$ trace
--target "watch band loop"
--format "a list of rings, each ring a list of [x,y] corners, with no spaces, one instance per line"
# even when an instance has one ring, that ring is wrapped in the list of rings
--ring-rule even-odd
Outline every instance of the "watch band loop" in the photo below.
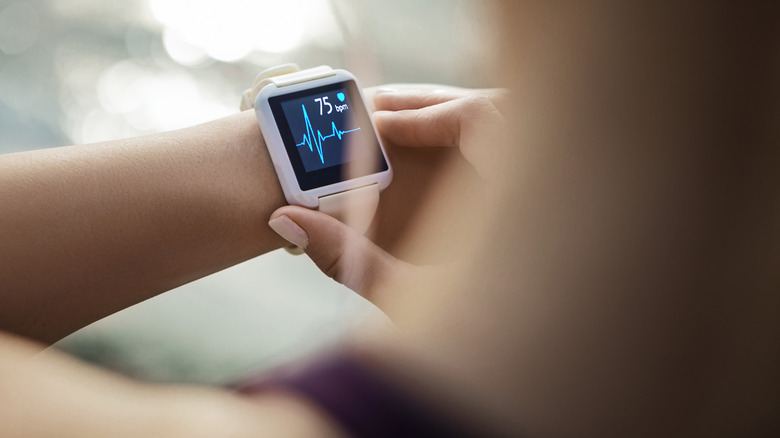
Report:
[[[319,210],[333,217],[346,224],[359,234],[363,235],[367,232],[371,225],[378,205],[380,193],[379,186],[377,183],[367,186],[326,196],[319,198]],[[304,252],[300,247],[294,246],[289,246],[284,249],[290,253],[298,256]]]
[[[254,107],[254,102],[255,98],[261,89],[272,82],[272,78],[277,76],[286,75],[292,73],[299,72],[300,70],[299,65],[292,63],[287,63],[268,68],[259,73],[256,77],[251,87],[245,90],[242,94],[240,105],[240,110],[242,111],[250,109]]]
[[[319,198],[319,210],[329,215],[334,217],[347,225],[361,235],[365,234],[368,230],[373,220],[378,205],[380,193],[379,185],[375,183],[368,186],[358,188],[330,195],[324,196]]]
[[[243,92],[239,108],[243,111],[253,108],[255,98],[261,89],[272,83],[278,87],[282,87],[335,75],[334,71],[331,67],[324,65],[303,70],[301,70],[297,64],[291,63],[271,67],[258,74],[251,87]]]

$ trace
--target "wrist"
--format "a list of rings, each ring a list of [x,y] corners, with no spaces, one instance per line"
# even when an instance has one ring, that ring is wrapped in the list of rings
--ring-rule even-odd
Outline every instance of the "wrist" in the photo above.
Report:
[[[221,151],[217,160],[220,164],[212,171],[229,177],[217,198],[224,206],[226,214],[231,214],[237,230],[243,230],[244,235],[242,240],[249,245],[245,249],[251,257],[283,247],[287,244],[266,225],[273,211],[286,204],[278,178],[253,111],[248,110],[215,122],[224,124],[213,136],[225,131],[231,140],[216,139]]]

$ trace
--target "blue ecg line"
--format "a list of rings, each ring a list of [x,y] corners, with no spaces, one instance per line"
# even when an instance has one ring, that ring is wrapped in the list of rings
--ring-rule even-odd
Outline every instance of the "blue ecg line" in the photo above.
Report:
[[[340,140],[344,134],[350,133],[361,129],[360,127],[350,130],[342,131],[337,128],[335,122],[331,122],[332,129],[332,133],[324,137],[319,130],[316,131],[316,135],[313,127],[311,123],[304,105],[302,103],[302,107],[305,121],[306,129],[302,142],[295,145],[298,147],[307,145],[312,153],[314,150],[315,146],[322,164],[324,164],[324,158],[322,146],[323,141],[329,138],[336,137]]]

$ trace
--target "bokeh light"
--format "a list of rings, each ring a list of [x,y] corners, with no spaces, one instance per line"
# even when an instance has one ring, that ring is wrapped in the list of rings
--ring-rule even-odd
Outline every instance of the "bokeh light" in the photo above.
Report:
[[[33,6],[28,3],[19,2],[8,5],[0,11],[0,51],[6,54],[12,55],[22,53],[27,50],[36,42],[40,29],[40,21],[37,12]]]
[[[185,65],[197,65],[207,56],[219,61],[234,62],[243,59],[254,51],[270,53],[282,53],[296,49],[309,40],[338,33],[327,0],[258,0],[249,2],[241,0],[224,0],[217,2],[206,0],[150,0],[149,5],[153,15],[165,27],[164,34],[165,47],[171,58]]]

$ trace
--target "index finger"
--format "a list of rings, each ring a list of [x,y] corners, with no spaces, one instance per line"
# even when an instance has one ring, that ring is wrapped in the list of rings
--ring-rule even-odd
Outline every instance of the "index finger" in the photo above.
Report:
[[[384,139],[392,143],[405,146],[450,147],[457,147],[459,143],[464,100],[458,99],[416,109],[408,109],[396,111],[378,111],[373,115],[378,130]]]
[[[388,90],[384,89],[377,90],[374,96],[374,102],[375,110],[394,111],[417,109],[435,105],[456,99],[465,95],[465,90],[453,88],[434,87],[428,88],[402,89],[398,90],[392,89]]]

